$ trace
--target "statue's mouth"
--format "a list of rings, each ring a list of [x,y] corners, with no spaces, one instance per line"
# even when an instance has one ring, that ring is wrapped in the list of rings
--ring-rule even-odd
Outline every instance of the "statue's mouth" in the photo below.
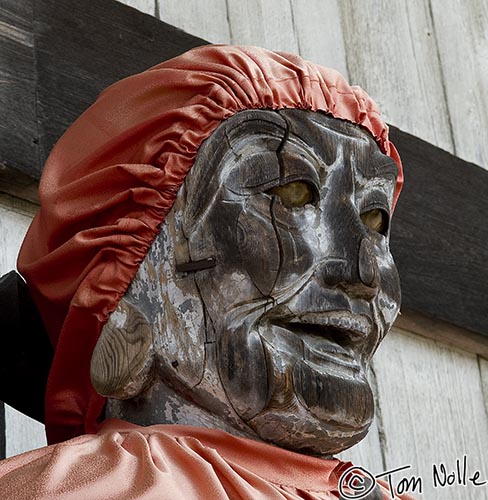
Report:
[[[332,312],[308,313],[300,314],[291,318],[273,319],[272,323],[291,332],[301,339],[304,347],[304,361],[318,368],[323,367],[324,363],[335,365],[339,368],[356,373],[365,365],[362,361],[373,330],[372,320],[364,315],[354,314],[347,311],[330,311]]]
[[[296,326],[307,329],[311,333],[328,336],[332,333],[338,340],[359,341],[367,339],[371,333],[372,329],[372,323],[370,319],[363,315],[353,314],[346,311],[333,311],[324,313],[307,313],[301,314],[296,317],[289,319],[286,323],[292,329]]]

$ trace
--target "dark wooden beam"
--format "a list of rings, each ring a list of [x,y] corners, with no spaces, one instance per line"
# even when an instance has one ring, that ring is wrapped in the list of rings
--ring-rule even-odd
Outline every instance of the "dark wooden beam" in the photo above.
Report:
[[[36,202],[35,186],[48,153],[59,136],[95,99],[98,93],[111,83],[206,42],[113,0],[1,0],[0,19],[4,24],[0,32],[0,50],[5,55],[0,66],[1,77],[9,83],[0,87],[0,102],[4,110],[4,118],[0,124],[0,191]],[[393,222],[392,249],[400,271],[405,307],[432,318],[436,318],[483,335],[488,335],[488,302],[485,298],[488,280],[488,226],[484,223],[488,218],[488,172],[443,151],[419,139],[392,127],[392,139],[398,147],[405,166],[406,183]]]
[[[488,223],[488,171],[461,159],[399,129],[391,127],[391,138],[397,147],[404,163],[405,185],[394,216],[392,227],[391,248],[400,273],[404,307],[488,336]]]
[[[36,91],[37,87],[36,68],[34,50],[33,1],[1,0],[0,9],[0,55],[1,53],[0,76],[2,83],[0,87],[0,108],[2,112],[2,117],[0,121],[0,178],[4,185],[6,176],[11,176],[7,184],[16,184],[14,179],[16,171],[37,179],[42,169],[39,161],[36,104]]]
[[[96,98],[100,91],[116,81],[180,54],[193,47],[209,43],[113,0],[0,0],[0,52],[2,56],[0,64],[0,108],[2,112],[0,123],[0,191],[36,202],[37,198],[31,184],[39,179],[43,164],[56,141],[71,124]]]

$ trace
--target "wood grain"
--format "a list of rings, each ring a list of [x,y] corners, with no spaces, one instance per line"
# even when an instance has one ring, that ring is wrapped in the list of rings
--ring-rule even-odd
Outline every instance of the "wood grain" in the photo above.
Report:
[[[485,478],[488,474],[488,463],[486,453],[488,446],[488,422],[481,383],[477,356],[453,349],[436,342],[394,329],[385,340],[373,362],[379,389],[379,406],[382,416],[384,435],[382,443],[386,466],[391,468],[411,464],[413,468],[407,473],[424,476],[424,498],[459,500],[484,500],[488,498],[486,490],[472,487],[453,487],[448,490],[434,489],[431,480],[433,463],[439,464],[442,460],[453,471],[456,458],[462,458],[464,454],[468,454],[468,461],[470,469],[480,469]]]
[[[402,313],[395,322],[396,327],[422,336],[437,341],[454,348],[463,350],[470,353],[476,354],[488,360],[488,343],[485,336],[457,327],[450,323],[429,317],[417,312],[403,308]]]
[[[6,161],[4,164],[0,164],[0,192],[5,196],[17,197],[20,200],[24,200],[39,206],[38,183],[38,178],[32,176],[31,174],[36,175],[36,171],[37,165],[29,165],[30,174],[29,174],[17,169]]]
[[[6,450],[5,435],[5,407],[4,403],[0,401],[0,460],[4,459],[6,455],[5,454]]]
[[[5,274],[15,268],[17,255],[19,249],[27,228],[32,218],[19,212],[9,204],[9,198],[4,197],[0,197],[0,233],[2,237],[0,241],[0,276]]]
[[[484,399],[487,416],[488,414],[488,360],[480,358],[478,358],[481,380],[482,388],[482,392]]]
[[[488,177],[482,168],[464,161],[421,140],[400,132],[392,126],[390,135],[400,151],[403,159],[406,182],[392,221],[391,249],[400,273],[404,307],[484,335],[488,335],[488,303],[486,299],[488,247],[488,226],[484,223],[488,218]]]
[[[6,167],[13,168],[21,173],[40,172],[40,165],[38,159],[38,136],[35,99],[36,91],[36,73],[34,51],[34,42],[32,22],[33,14],[32,2],[28,1],[22,2],[15,0],[2,0],[2,5],[0,11],[0,52],[2,56],[0,67],[0,109],[2,109],[2,118],[0,122],[0,149],[1,153],[0,164],[2,169]]]
[[[293,20],[297,38],[298,52],[304,58],[327,67],[337,69],[348,79],[344,41],[340,18],[338,0],[291,0]]]
[[[200,0],[186,0],[184,3],[179,0],[159,0],[159,18],[168,23],[196,36],[203,38],[213,43],[222,43],[229,44],[231,39],[227,12],[226,0],[206,0],[203,2]]]
[[[340,1],[342,24],[346,46],[346,55],[350,82],[362,86],[379,105],[388,122],[400,127],[404,130],[449,151],[453,151],[453,144],[449,123],[449,117],[443,89],[442,74],[438,59],[436,42],[433,33],[433,26],[427,2],[423,0],[397,0],[393,2],[383,2],[379,5],[376,0],[365,0],[359,3],[352,0]]]
[[[6,457],[14,456],[30,450],[46,446],[46,440],[44,426],[40,423],[19,412],[8,405],[5,405],[6,442]]]
[[[125,399],[133,397],[141,392],[151,376],[152,358],[150,354],[152,343],[152,330],[145,316],[132,304],[123,297],[117,307],[117,311],[113,313],[105,325],[93,352],[90,369],[91,381],[98,393],[104,396]]]
[[[468,2],[460,0],[431,0],[436,39],[437,38],[444,85],[450,116],[456,154],[462,158],[476,163],[488,169],[488,3],[484,0],[472,0]]]
[[[149,15],[154,16],[157,14],[157,5],[156,0],[117,0],[117,1],[135,9],[139,10],[139,11]]]
[[[392,245],[399,267],[403,284],[405,306],[423,313],[481,333],[488,333],[488,315],[482,299],[484,284],[488,279],[484,263],[486,247],[483,243],[488,238],[483,221],[487,216],[483,198],[488,181],[474,167],[394,129],[391,134],[404,160],[407,182],[394,219]],[[90,3],[90,9],[84,9],[82,3],[64,2],[61,7],[53,0],[42,0],[34,26],[39,68],[38,104],[43,159],[59,135],[94,99],[103,87],[124,76],[204,42],[121,4],[96,0]],[[17,175],[18,169],[0,172],[0,190],[35,201],[33,179]],[[243,30],[250,29],[249,20],[257,16],[271,15],[270,4],[259,5],[230,2],[229,19]],[[297,25],[302,32],[309,16],[304,14],[305,7],[298,0],[293,3],[293,11],[286,6],[280,12],[283,22],[281,27],[288,26],[288,44]],[[256,35],[274,37],[273,27],[264,24],[254,31]],[[72,33],[84,33],[83,37],[74,37]],[[397,102],[399,109],[405,108],[405,103]],[[31,170],[31,178],[39,174],[36,170]],[[312,38],[308,39],[304,46],[312,45]],[[329,11],[322,7],[322,18]],[[465,206],[467,197],[471,197],[469,206]],[[62,44],[57,43],[60,37],[66,41]],[[330,3],[331,14],[335,11]]]
[[[298,41],[290,3],[279,0],[268,0],[264,2],[257,0],[249,0],[245,2],[238,0],[228,0],[228,15],[231,38],[231,43],[241,45],[257,45],[272,50],[277,50],[294,53],[298,53]]]
[[[100,91],[121,78],[141,71],[164,60],[168,59],[205,42],[164,24],[152,17],[138,13],[122,4],[100,0],[83,1],[69,0],[62,2],[54,0],[36,1],[35,22],[36,55],[38,71],[38,118],[41,129],[40,140],[41,156],[44,160],[61,133],[94,101]],[[134,56],[143,53],[144,57]]]

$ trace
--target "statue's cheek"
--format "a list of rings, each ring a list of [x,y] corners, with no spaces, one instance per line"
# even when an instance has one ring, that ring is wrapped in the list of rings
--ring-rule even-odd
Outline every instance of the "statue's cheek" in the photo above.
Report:
[[[256,212],[242,211],[239,216],[236,226],[236,244],[242,267],[246,271],[253,283],[264,297],[270,296],[275,285],[281,264],[280,260],[280,248],[277,235],[271,219]]]
[[[275,228],[280,248],[281,263],[278,275],[272,295],[278,297],[289,296],[296,292],[296,288],[303,285],[304,280],[308,278],[311,274],[314,266],[314,261],[320,261],[320,252],[315,242],[311,243],[308,237],[309,235],[306,230],[294,230],[285,226],[281,225]]]
[[[220,378],[228,399],[238,415],[246,422],[262,411],[268,401],[268,377],[265,354],[261,338],[255,330],[249,331],[248,326],[244,324],[237,328],[225,330],[219,340],[219,354],[218,358]]]

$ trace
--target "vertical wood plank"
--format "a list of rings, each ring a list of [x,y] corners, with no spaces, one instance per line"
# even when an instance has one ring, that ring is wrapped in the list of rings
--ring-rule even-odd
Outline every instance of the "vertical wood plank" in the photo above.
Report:
[[[429,7],[428,0],[399,0],[388,2],[344,0],[340,3],[348,69],[350,82],[362,86],[378,103],[387,121],[405,131],[418,136],[448,151],[453,152],[453,144],[450,127],[450,120],[445,99],[442,75]]]
[[[16,262],[18,251],[23,240],[26,231],[37,208],[29,203],[6,195],[0,194],[0,233],[2,237],[0,240],[0,276],[16,268]]]
[[[482,392],[484,399],[485,405],[485,409],[488,416],[488,360],[480,357],[478,357],[480,373],[482,385]]]
[[[4,403],[0,401],[0,460],[4,459],[6,457],[5,434],[5,407]]]
[[[8,196],[0,195],[0,233],[3,237],[0,241],[0,276],[16,268],[16,260],[19,248],[35,211],[36,207],[30,204]],[[31,449],[45,445],[44,426],[22,414],[5,404],[5,451],[7,457],[18,454]]]
[[[472,487],[453,486],[447,490],[442,488],[434,489],[432,482],[432,464],[444,463],[450,471],[455,470],[457,457],[461,459],[465,453],[468,458],[468,468],[480,470],[483,477],[488,477],[488,424],[477,356],[449,348],[436,342],[395,329],[385,340],[374,361],[380,397],[379,403],[383,419],[385,438],[383,442],[386,466],[390,468],[412,465],[408,473],[422,476],[424,480],[424,498],[431,500],[486,500],[488,496],[486,489]]]
[[[347,79],[348,78],[346,60],[346,56],[339,8],[337,0],[291,0],[293,18],[297,37],[298,49],[301,56],[313,62],[336,69]]]
[[[213,43],[230,43],[230,38],[229,25],[227,17],[227,11],[226,0],[207,0],[203,2],[200,0],[187,0],[183,2],[180,0],[159,0],[159,18],[163,21],[179,28],[191,34],[202,38]]]
[[[121,3],[134,8],[142,12],[153,16],[157,15],[156,6],[156,0],[116,0]]]
[[[6,441],[6,457],[14,456],[25,452],[45,446],[47,444],[45,436],[44,425],[24,415],[8,405],[5,405]]]
[[[254,45],[269,49],[294,53],[298,53],[298,43],[290,1],[286,0],[269,0],[265,2],[258,0],[248,0],[244,2],[240,0],[228,0],[228,16],[230,25],[231,43],[241,45]]]
[[[484,0],[430,0],[443,75],[447,101],[450,112],[456,155],[488,169],[488,3]]]

